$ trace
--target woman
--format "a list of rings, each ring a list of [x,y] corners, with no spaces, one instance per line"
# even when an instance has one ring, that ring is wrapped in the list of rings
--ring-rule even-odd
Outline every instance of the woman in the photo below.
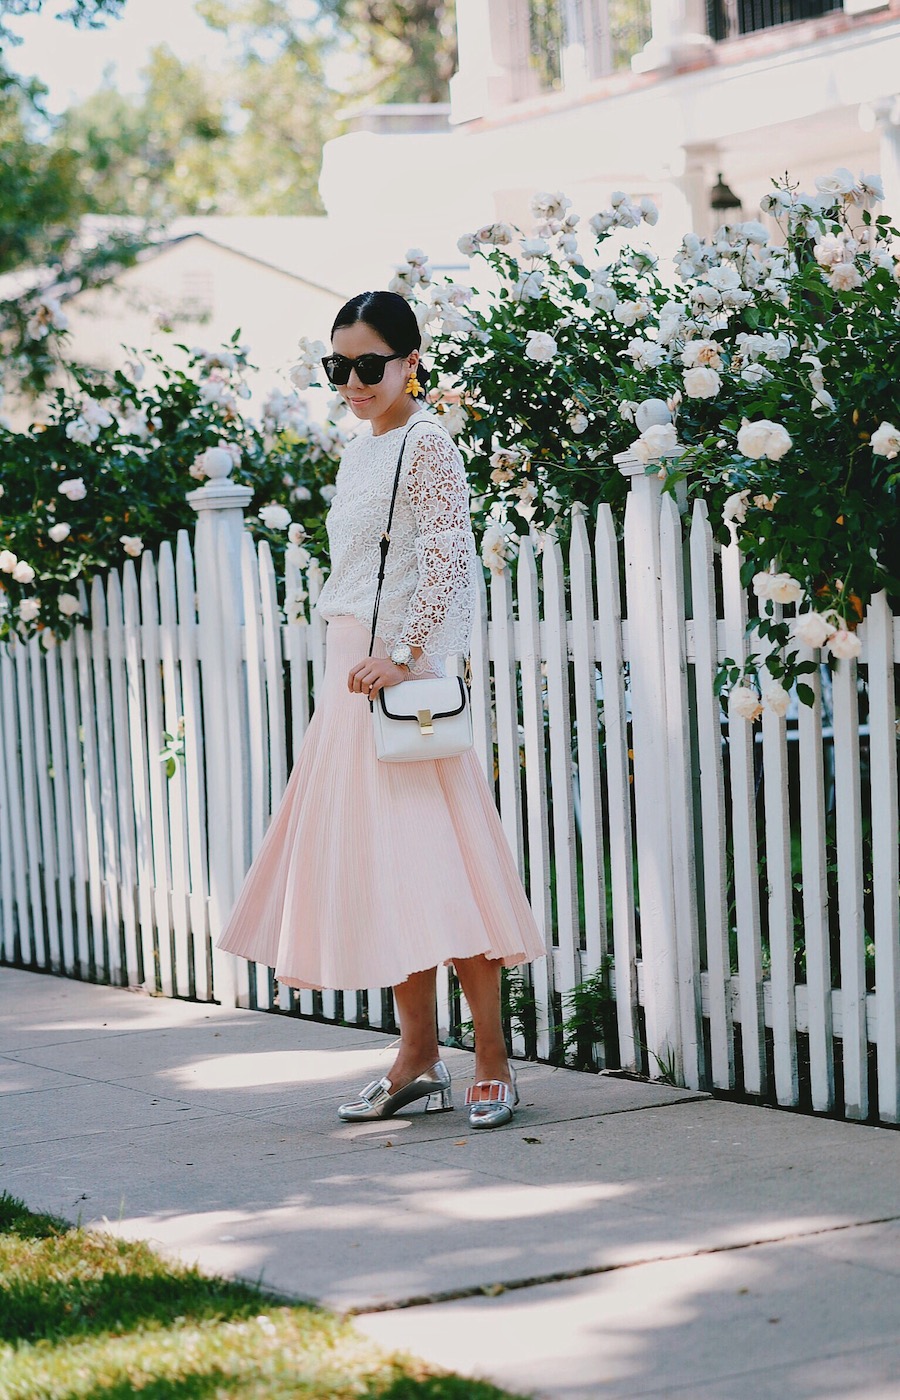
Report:
[[[452,960],[471,1011],[476,1045],[475,1085],[466,1094],[471,1127],[488,1128],[511,1122],[517,1097],[500,1021],[500,969],[544,955],[543,945],[475,752],[445,759],[386,764],[376,760],[369,700],[411,676],[444,674],[444,657],[467,652],[473,611],[476,558],[463,463],[452,439],[418,403],[421,334],[410,304],[394,293],[379,291],[357,295],[340,310],[332,330],[333,353],[323,361],[327,375],[356,416],[372,425],[345,449],[327,521],[332,570],[315,606],[327,621],[325,679],[285,792],[218,946],[275,968],[279,982],[292,987],[354,989],[392,985],[401,1032],[397,1057],[388,1074],[337,1110],[344,1121],[388,1117],[407,1104],[424,1098],[426,1111],[452,1107],[449,1075],[439,1055],[436,1027],[436,965]],[[369,650],[380,550],[401,445],[403,457],[373,654]]]

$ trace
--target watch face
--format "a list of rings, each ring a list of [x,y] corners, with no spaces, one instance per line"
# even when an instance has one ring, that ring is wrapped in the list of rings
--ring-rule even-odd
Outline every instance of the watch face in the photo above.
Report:
[[[405,644],[400,644],[391,651],[391,660],[398,665],[407,665],[411,657],[411,650],[409,646]]]

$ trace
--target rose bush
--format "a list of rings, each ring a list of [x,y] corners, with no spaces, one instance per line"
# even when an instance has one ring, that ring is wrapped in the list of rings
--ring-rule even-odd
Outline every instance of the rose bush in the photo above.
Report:
[[[815,664],[800,660],[798,646],[820,646],[830,658],[852,657],[860,650],[855,628],[870,597],[881,588],[900,599],[900,324],[900,264],[891,241],[899,236],[888,215],[872,213],[883,194],[878,179],[839,171],[818,181],[814,195],[777,183],[760,208],[772,225],[753,220],[722,226],[710,240],[688,234],[665,275],[648,249],[619,244],[622,232],[656,220],[653,204],[615,193],[609,208],[588,219],[589,239],[580,238],[580,220],[563,194],[535,196],[536,227],[527,233],[496,223],[460,238],[460,251],[488,266],[491,278],[479,292],[452,283],[408,288],[446,396],[460,399],[447,413],[469,467],[479,507],[490,522],[483,543],[483,562],[501,570],[514,553],[517,534],[566,529],[566,507],[578,500],[591,510],[607,500],[620,515],[626,488],[611,459],[626,448],[663,479],[667,490],[685,482],[688,495],[705,497],[719,542],[740,541],[744,579],[759,600],[749,659],[728,663],[718,679],[737,690],[737,712],[755,718],[760,670],[766,661],[762,701],[781,714],[785,690]],[[812,692],[799,680],[798,694],[808,702]]]
[[[301,569],[310,562],[302,541],[308,540],[319,559],[328,559],[324,520],[343,434],[336,422],[313,423],[296,391],[275,389],[265,399],[258,422],[246,413],[248,352],[235,338],[219,351],[175,347],[185,366],[177,369],[154,353],[137,358],[106,382],[69,367],[77,390],[57,390],[46,418],[20,433],[0,425],[0,636],[41,634],[45,645],[67,635],[81,614],[76,583],[142,554],[196,521],[185,493],[208,477],[225,475],[254,488],[255,514],[248,516],[248,528],[270,541],[280,576],[287,553]],[[152,363],[155,371],[153,386],[145,386],[144,362]],[[303,599],[295,594],[285,602],[291,616]]]

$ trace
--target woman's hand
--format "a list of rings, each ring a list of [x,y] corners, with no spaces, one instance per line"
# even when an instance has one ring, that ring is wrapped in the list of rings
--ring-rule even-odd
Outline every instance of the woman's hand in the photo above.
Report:
[[[388,658],[368,657],[351,669],[348,676],[348,689],[352,692],[360,693],[373,699],[381,689],[393,686],[410,678],[410,671],[404,666],[398,666]]]

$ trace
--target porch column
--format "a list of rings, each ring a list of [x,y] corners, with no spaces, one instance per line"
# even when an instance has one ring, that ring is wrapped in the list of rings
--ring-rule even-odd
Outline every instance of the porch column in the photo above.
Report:
[[[859,121],[863,131],[879,133],[879,167],[885,191],[884,210],[896,219],[900,216],[900,94],[876,99],[861,106],[859,110]]]
[[[705,0],[651,0],[651,14],[652,36],[642,51],[632,58],[632,67],[635,72],[642,73],[677,67],[690,62],[710,51],[714,43],[707,32]]]
[[[456,0],[456,15],[458,50],[458,70],[450,81],[451,107],[451,123],[457,124],[474,120],[514,100],[517,91],[516,76],[515,33],[517,19],[527,21],[527,10],[520,0]]]

